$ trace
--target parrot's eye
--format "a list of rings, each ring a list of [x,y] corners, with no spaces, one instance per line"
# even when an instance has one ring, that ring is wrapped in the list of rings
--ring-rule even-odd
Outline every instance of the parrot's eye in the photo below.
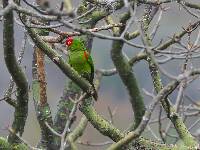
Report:
[[[73,38],[72,37],[68,37],[66,40],[66,45],[69,46],[72,44],[73,40]]]

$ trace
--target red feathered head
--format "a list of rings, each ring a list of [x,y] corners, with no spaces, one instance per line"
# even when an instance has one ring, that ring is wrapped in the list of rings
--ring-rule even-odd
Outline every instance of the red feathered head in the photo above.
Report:
[[[69,37],[65,40],[67,41],[65,42],[67,46],[70,46],[71,45],[73,41],[73,37]]]

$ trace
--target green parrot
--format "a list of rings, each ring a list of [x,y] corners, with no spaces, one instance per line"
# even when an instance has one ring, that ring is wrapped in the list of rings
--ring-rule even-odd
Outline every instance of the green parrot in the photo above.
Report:
[[[68,37],[66,40],[66,44],[68,52],[68,62],[74,70],[75,70],[84,78],[89,81],[89,82],[92,86],[94,89],[94,94],[93,96],[96,101],[98,97],[98,96],[94,86],[93,80],[94,78],[94,66],[92,58],[86,48],[83,40],[79,38]]]

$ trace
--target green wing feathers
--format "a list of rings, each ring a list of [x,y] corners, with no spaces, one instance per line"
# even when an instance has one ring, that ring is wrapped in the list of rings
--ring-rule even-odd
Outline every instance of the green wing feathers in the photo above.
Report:
[[[94,67],[93,62],[91,56],[88,55],[88,58],[85,58],[84,51],[73,51],[75,52],[70,52],[69,59],[69,63],[78,73],[89,81],[92,82],[94,78]]]
[[[84,51],[84,55],[88,55],[84,57],[86,58],[88,65],[89,63],[90,69],[90,73],[88,74],[87,72],[86,75],[87,76],[89,77],[85,77],[90,83],[92,86],[94,90],[93,96],[96,101],[98,98],[98,94],[97,93],[93,82],[94,78],[94,66],[92,58],[88,52],[86,51]]]

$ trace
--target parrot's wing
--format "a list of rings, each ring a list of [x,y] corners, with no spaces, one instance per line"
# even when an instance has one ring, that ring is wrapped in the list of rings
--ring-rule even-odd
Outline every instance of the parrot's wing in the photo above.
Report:
[[[96,101],[97,101],[98,97],[98,95],[93,82],[94,76],[94,66],[92,58],[88,52],[86,51],[85,50],[84,54],[88,64],[90,65],[91,70],[90,74],[89,81],[92,86],[94,90],[93,96]]]
[[[90,70],[89,82],[92,83],[93,83],[94,75],[94,66],[92,58],[88,52],[86,51],[84,51],[84,55],[87,61],[87,62],[90,66],[91,72]]]
[[[94,66],[93,61],[91,56],[89,56],[88,63],[89,64],[91,69],[90,78],[90,82],[93,83],[94,75]]]

